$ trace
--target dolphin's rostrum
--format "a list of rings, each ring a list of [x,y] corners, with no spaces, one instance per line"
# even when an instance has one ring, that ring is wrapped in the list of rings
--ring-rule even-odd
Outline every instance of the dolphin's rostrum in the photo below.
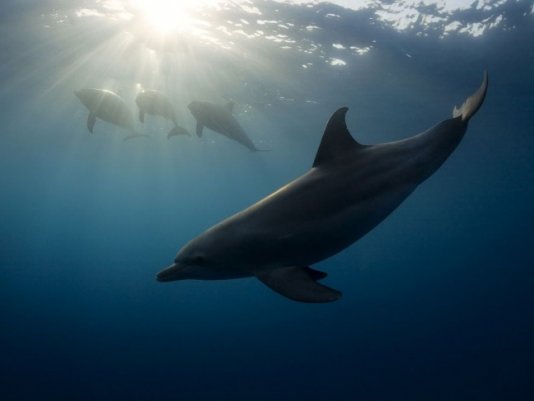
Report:
[[[482,85],[461,107],[454,109],[453,118],[443,121],[424,132],[404,140],[376,145],[363,145],[355,141],[347,130],[345,119],[347,108],[337,109],[328,122],[312,168],[305,174],[255,204],[214,226],[184,246],[177,255],[173,264],[156,275],[159,281],[190,279],[212,280],[255,276],[273,290],[293,300],[305,302],[327,302],[339,299],[342,293],[317,282],[327,274],[308,267],[339,252],[359,239],[382,221],[412,193],[418,185],[435,172],[455,149],[465,133],[469,120],[483,103],[488,85],[488,74],[484,74]]]

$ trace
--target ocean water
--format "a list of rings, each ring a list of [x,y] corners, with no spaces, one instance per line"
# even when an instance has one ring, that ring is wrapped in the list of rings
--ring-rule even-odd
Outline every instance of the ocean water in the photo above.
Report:
[[[534,400],[534,116],[534,6],[532,1],[343,2],[333,3],[255,1],[167,2],[7,0],[0,11],[0,400],[252,400],[256,401],[391,400]],[[485,69],[491,79],[486,102],[471,121],[465,138],[446,163],[381,224],[353,246],[314,267],[329,273],[325,283],[343,292],[343,299],[329,304],[302,304],[285,299],[254,279],[158,283],[154,275],[170,263],[182,245],[217,222],[244,208],[310,169],[327,120],[338,107],[348,106],[347,123],[354,138],[369,145],[413,136],[440,121],[478,87]],[[135,129],[151,136],[123,142],[127,131],[98,120],[92,135],[86,128],[87,111],[73,92],[90,86],[118,92],[136,114],[135,96],[142,88],[162,90],[173,101],[179,121],[193,136],[166,138],[171,122],[150,115]],[[255,153],[209,130],[199,139],[187,104],[192,101],[235,102],[234,115],[257,146],[273,150]]]

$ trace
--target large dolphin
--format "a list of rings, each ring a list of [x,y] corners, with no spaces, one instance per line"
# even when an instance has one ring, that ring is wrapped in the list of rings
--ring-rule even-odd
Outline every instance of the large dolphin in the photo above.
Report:
[[[480,88],[458,108],[454,108],[452,117],[417,135],[400,141],[374,145],[363,145],[354,140],[346,128],[345,117],[348,108],[337,109],[328,122],[311,170],[255,204],[214,226],[184,246],[177,255],[173,264],[156,275],[159,282],[187,279],[226,279],[255,276],[273,290],[293,300],[305,302],[328,302],[341,298],[341,292],[318,283],[327,274],[308,267],[339,252],[359,239],[382,221],[406,199],[420,184],[437,170],[458,145],[467,129],[469,119],[475,114],[484,100],[488,84],[486,73]]]
[[[232,114],[234,102],[229,102],[225,105],[220,105],[208,102],[204,102],[194,101],[189,104],[188,107],[197,122],[196,131],[197,135],[201,137],[203,132],[203,128],[206,127],[227,137],[238,142],[252,151],[259,151],[238,122]]]
[[[151,90],[143,90],[136,96],[136,103],[139,109],[139,119],[143,124],[145,114],[150,114],[160,116],[173,122],[174,128],[169,131],[167,138],[177,135],[185,135],[190,136],[189,131],[178,124],[174,107],[168,97],[159,91]]]
[[[87,128],[93,134],[93,129],[96,122],[97,118],[128,130],[132,134],[125,138],[125,140],[136,137],[146,136],[136,132],[134,125],[134,118],[129,108],[124,100],[120,96],[113,92],[105,89],[88,88],[75,91],[75,94],[86,107],[89,111],[87,122]]]

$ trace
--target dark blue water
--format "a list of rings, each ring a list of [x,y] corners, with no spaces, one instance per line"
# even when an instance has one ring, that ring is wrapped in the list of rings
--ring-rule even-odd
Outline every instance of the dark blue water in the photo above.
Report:
[[[246,3],[260,12],[233,5],[195,15],[204,31],[198,32],[186,21],[164,36],[147,28],[138,14],[122,20],[115,9],[91,2],[7,2],[0,18],[0,193],[0,399],[10,400],[534,400],[534,239],[532,232],[534,221],[534,19],[532,1],[505,2],[488,10],[468,8],[453,15],[463,26],[501,16],[503,22],[477,36],[453,31],[443,37],[443,26],[417,24],[404,31],[377,17],[377,7],[355,11],[328,4],[305,6],[268,2]],[[486,102],[471,122],[467,135],[451,158],[383,223],[356,244],[314,267],[329,273],[326,284],[344,292],[342,300],[329,304],[298,304],[276,294],[255,279],[158,283],[154,277],[186,242],[220,220],[246,207],[310,168],[327,119],[338,107],[349,106],[347,123],[354,137],[363,143],[376,143],[408,137],[450,116],[451,109],[479,86],[483,70],[489,70],[490,85]],[[141,87],[164,90],[174,101],[181,123],[194,133],[194,121],[185,106],[192,100],[236,101],[235,114],[254,142],[273,151],[256,154],[208,130],[203,138],[165,137],[171,123],[151,116],[138,129],[152,137],[123,142],[126,132],[99,120],[92,135],[85,129],[87,111],[72,92],[83,87],[107,88],[120,94],[134,110],[134,96]],[[421,7],[420,12],[437,13],[437,9]]]

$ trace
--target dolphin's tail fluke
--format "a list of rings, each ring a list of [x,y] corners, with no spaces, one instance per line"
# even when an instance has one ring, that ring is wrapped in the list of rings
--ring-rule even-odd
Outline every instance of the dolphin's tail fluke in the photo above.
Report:
[[[167,135],[167,139],[169,139],[173,136],[183,135],[190,136],[192,136],[191,135],[188,130],[178,125],[177,124],[174,128],[169,131]]]
[[[487,90],[488,84],[488,74],[485,70],[483,81],[481,85],[477,91],[472,95],[466,99],[460,108],[455,107],[453,111],[453,118],[461,117],[462,121],[468,121],[478,110],[482,104],[485,98]]]

